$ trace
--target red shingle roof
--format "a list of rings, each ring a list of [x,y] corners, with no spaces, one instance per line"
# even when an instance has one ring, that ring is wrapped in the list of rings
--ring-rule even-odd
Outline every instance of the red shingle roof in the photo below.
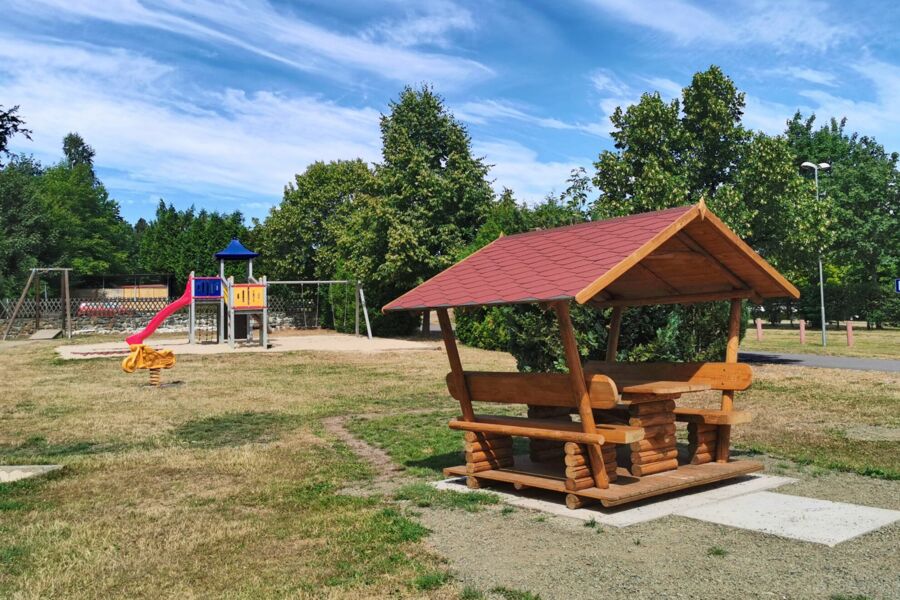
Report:
[[[686,206],[665,210],[502,237],[393,301],[384,307],[383,311],[414,310],[460,306],[504,304],[572,299],[580,292],[653,238],[694,207]]]

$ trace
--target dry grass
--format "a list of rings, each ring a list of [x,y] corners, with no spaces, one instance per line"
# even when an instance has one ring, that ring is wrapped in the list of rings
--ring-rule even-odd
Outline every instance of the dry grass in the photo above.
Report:
[[[824,349],[821,345],[821,330],[806,330],[806,344],[801,345],[799,341],[799,329],[790,329],[772,328],[763,323],[763,340],[757,342],[755,326],[748,326],[742,345],[742,349],[754,351],[797,353],[891,359],[900,359],[900,329],[866,330],[864,323],[854,323],[854,345],[848,348],[845,330],[827,332],[827,345]]]
[[[66,465],[64,472],[50,478],[0,486],[0,597],[232,597],[237,598],[435,596],[455,595],[455,585],[446,585],[445,566],[418,541],[427,533],[389,497],[349,497],[338,492],[345,484],[364,482],[373,474],[350,451],[323,432],[322,417],[377,412],[394,415],[413,409],[434,409],[433,420],[399,428],[412,454],[439,454],[450,441],[427,437],[431,431],[444,431],[443,416],[455,409],[442,383],[447,369],[443,352],[421,352],[369,355],[292,353],[180,357],[177,367],[163,378],[184,380],[183,386],[159,390],[142,388],[146,376],[122,374],[115,359],[59,361],[45,344],[0,349],[0,366],[5,384],[0,404],[0,463],[57,462]],[[898,378],[883,374],[840,372],[782,367],[756,368],[758,385],[737,402],[757,413],[755,424],[735,429],[736,442],[793,455],[814,450],[818,456],[881,470],[898,463],[897,442],[870,452],[865,443],[842,440],[837,431],[854,424],[898,424]],[[512,370],[514,362],[505,354],[463,349],[463,361],[472,369]],[[448,452],[458,452],[457,433]]]
[[[125,375],[114,359],[59,361],[48,346],[27,346],[0,352],[0,365],[6,384],[0,406],[0,463],[59,462],[67,466],[63,475],[33,483],[0,485],[0,597],[224,597],[417,595],[440,578],[441,563],[416,542],[427,532],[396,509],[390,499],[346,497],[337,492],[346,482],[365,481],[372,474],[346,448],[326,437],[320,425],[321,417],[345,413],[402,410],[410,406],[447,406],[439,385],[445,368],[439,352],[367,356],[307,354],[200,356],[182,357],[175,369],[164,373],[164,380],[183,379],[183,386],[159,390],[142,388],[146,374]]]

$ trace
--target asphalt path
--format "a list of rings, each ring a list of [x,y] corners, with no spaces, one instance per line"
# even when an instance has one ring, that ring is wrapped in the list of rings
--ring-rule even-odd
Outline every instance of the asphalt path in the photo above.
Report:
[[[873,371],[900,372],[900,360],[866,358],[804,354],[792,354],[768,352],[742,351],[739,356],[739,361],[751,363],[763,363],[796,366]]]

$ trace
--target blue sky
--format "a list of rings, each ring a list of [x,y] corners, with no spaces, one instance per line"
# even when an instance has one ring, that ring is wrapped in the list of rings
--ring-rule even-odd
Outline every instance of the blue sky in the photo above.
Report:
[[[608,116],[616,106],[634,102],[642,92],[657,90],[666,98],[677,96],[694,72],[719,64],[747,94],[746,125],[776,134],[797,109],[823,118],[848,116],[848,128],[877,137],[889,150],[900,150],[900,2],[745,1],[741,2],[578,0],[567,2],[449,1],[383,2],[227,0],[4,0],[4,20],[0,22],[0,105],[18,105],[34,134],[31,142],[18,137],[12,148],[51,163],[59,159],[62,136],[76,130],[95,148],[99,174],[129,220],[151,216],[160,196],[182,209],[190,205],[260,217],[279,201],[284,185],[313,160],[351,159],[380,160],[379,117],[404,85],[431,82],[470,131],[476,151],[491,163],[495,187],[510,186],[521,200],[533,201],[560,189],[573,166],[589,168],[600,151],[611,147]]]

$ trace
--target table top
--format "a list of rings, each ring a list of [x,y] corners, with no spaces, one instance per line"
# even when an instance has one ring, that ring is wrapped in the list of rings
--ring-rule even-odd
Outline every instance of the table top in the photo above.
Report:
[[[712,389],[710,385],[701,383],[694,383],[679,381],[651,380],[644,381],[616,381],[616,384],[621,394],[660,395],[670,395],[704,391]]]

